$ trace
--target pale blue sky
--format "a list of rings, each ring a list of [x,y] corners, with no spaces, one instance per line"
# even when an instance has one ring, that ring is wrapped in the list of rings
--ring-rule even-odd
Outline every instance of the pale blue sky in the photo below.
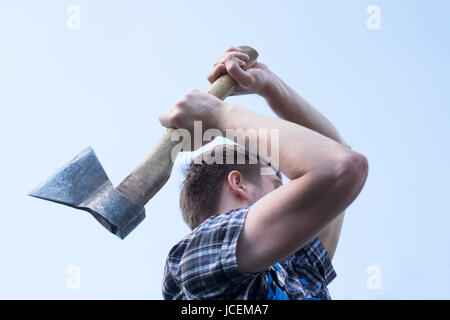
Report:
[[[182,221],[178,205],[181,172],[177,166],[168,183],[146,207],[147,219],[124,241],[110,234],[87,213],[25,196],[30,190],[85,147],[93,146],[112,182],[116,185],[143,159],[164,131],[158,121],[158,115],[167,110],[190,88],[208,90],[206,75],[217,56],[230,45],[248,44],[256,48],[262,61],[313,104],[334,123],[349,144],[368,158],[370,170],[365,188],[348,210],[334,264],[338,276],[329,288],[334,299],[403,299],[450,298],[450,221],[448,205],[450,172],[449,127],[450,34],[448,25],[449,1],[226,1],[148,1],[64,0],[60,1],[0,1],[0,92],[2,152],[0,193],[2,198],[0,245],[0,298],[115,299],[160,299],[164,261],[170,248],[189,231]],[[274,115],[260,97],[235,97],[229,100],[257,112]],[[81,8],[81,30],[68,30],[66,8],[73,3]],[[368,30],[366,8],[373,3],[381,8],[381,30]],[[381,288],[373,291],[367,287],[367,268],[375,264],[381,272]],[[80,289],[67,289],[67,268],[72,265],[80,267]]]

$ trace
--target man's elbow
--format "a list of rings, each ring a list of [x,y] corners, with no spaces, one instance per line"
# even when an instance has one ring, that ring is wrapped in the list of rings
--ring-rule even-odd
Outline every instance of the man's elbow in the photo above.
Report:
[[[354,192],[359,193],[364,185],[368,175],[368,162],[367,158],[363,155],[357,152],[351,151],[337,159],[335,163],[336,163],[334,175],[336,179],[340,181],[347,188],[353,189]]]
[[[355,181],[358,184],[364,185],[368,175],[368,161],[366,157],[362,154],[353,151],[351,156],[349,156],[349,160],[350,164],[349,163],[350,170]]]

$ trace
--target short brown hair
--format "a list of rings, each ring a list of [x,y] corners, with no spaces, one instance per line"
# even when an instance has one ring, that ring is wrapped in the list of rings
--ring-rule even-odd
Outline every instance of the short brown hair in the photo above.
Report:
[[[223,184],[229,173],[236,170],[240,172],[243,177],[254,183],[260,182],[260,169],[265,162],[259,156],[249,152],[246,148],[236,144],[224,144],[215,146],[212,150],[207,151],[200,155],[201,160],[193,160],[185,169],[185,179],[182,185],[180,200],[180,206],[184,221],[188,224],[191,229],[194,229],[207,219],[215,214],[218,214],[217,209],[220,195],[222,191]],[[219,163],[210,159],[222,159]],[[227,159],[227,153],[229,158]]]

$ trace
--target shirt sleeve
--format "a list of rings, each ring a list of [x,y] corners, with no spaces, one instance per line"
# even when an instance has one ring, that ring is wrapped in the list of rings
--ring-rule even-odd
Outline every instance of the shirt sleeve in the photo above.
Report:
[[[326,249],[317,237],[295,253],[290,259],[291,263],[298,274],[310,283],[320,289],[327,286],[330,282],[336,278],[336,273],[332,265],[331,260]]]
[[[255,276],[254,274],[244,274],[239,271],[236,259],[236,248],[238,239],[243,227],[250,206],[233,210],[208,219],[196,229],[191,234],[178,249],[180,257],[174,276],[181,287],[188,291],[190,296],[202,299],[211,299],[226,296],[225,292],[229,291],[232,287],[242,283],[246,280]],[[177,251],[170,253],[177,256]]]

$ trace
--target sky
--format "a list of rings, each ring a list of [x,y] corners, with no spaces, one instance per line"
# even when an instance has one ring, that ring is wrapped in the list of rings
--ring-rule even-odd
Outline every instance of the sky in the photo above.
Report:
[[[92,146],[114,185],[118,185],[149,152],[165,131],[157,117],[169,109],[190,89],[208,90],[206,76],[216,58],[230,45],[249,45],[258,50],[260,60],[311,103],[331,121],[354,150],[365,155],[369,162],[369,177],[359,197],[348,207],[340,241],[333,263],[338,277],[328,286],[333,299],[450,299],[450,279],[449,150],[450,124],[450,33],[448,23],[449,1],[377,0],[305,1],[115,1],[97,0],[27,1],[0,1],[0,131],[2,144],[0,197],[2,201],[0,243],[0,299],[162,299],[161,288],[165,260],[170,249],[190,231],[181,218],[178,202],[182,177],[181,167],[191,154],[180,154],[168,183],[146,206],[147,218],[123,241],[107,231],[88,213],[26,196],[28,192],[86,147]],[[245,96],[226,100],[259,113],[275,116],[261,97]]]

